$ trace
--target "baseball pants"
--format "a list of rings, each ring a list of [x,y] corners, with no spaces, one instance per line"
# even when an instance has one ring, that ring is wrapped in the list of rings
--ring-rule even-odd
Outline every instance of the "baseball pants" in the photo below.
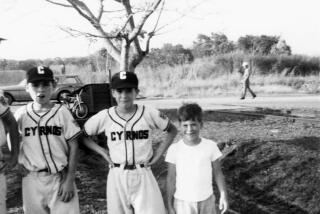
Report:
[[[164,214],[166,213],[161,193],[157,182],[150,168],[140,168],[138,165],[138,168],[134,170],[124,170],[123,167],[117,167],[111,168],[108,175],[107,186],[107,209],[109,214]]]
[[[23,178],[22,182],[23,202],[23,208],[25,214],[79,214],[80,212],[78,195],[76,191],[72,200],[66,203],[62,201],[58,198],[58,193],[60,185],[60,181],[61,177],[60,174],[51,175],[45,172],[30,172],[27,176]],[[74,183],[74,188],[76,188]]]
[[[191,202],[180,200],[175,198],[174,201],[174,206],[176,213],[177,214],[215,214],[217,213],[215,207],[215,196],[212,194],[209,198],[203,201],[195,202]]]
[[[7,213],[6,208],[6,194],[7,190],[6,179],[5,175],[2,173],[0,173],[0,213],[3,214]]]

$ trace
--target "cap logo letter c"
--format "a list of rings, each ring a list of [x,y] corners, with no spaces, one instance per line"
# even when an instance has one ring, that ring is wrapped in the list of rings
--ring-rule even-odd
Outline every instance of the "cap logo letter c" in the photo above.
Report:
[[[45,72],[44,71],[44,67],[43,66],[39,66],[37,67],[38,73],[39,74],[44,74]]]
[[[126,73],[125,71],[121,71],[119,74],[120,79],[122,79],[122,80],[127,78]]]

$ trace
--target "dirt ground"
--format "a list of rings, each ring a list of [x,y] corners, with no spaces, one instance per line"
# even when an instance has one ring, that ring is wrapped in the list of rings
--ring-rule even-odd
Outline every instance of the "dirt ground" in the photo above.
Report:
[[[202,133],[203,137],[215,140],[219,145],[225,156],[222,161],[223,170],[228,188],[231,213],[252,214],[293,214],[320,214],[320,158],[319,154],[320,148],[320,121],[306,121],[296,118],[289,118],[269,116],[241,116],[234,114],[221,113],[213,111],[206,111],[204,117],[205,121]],[[106,205],[105,186],[108,169],[104,161],[95,154],[82,149],[77,174],[77,184],[79,191],[81,214],[106,213]],[[20,180],[16,172],[8,174],[8,205],[9,213],[22,213]],[[165,194],[166,165],[162,159],[153,167],[153,171],[163,193]],[[167,114],[178,127],[174,110],[166,110]],[[161,142],[158,136],[162,133],[154,132],[153,143],[155,147]],[[308,109],[303,111],[312,111]]]

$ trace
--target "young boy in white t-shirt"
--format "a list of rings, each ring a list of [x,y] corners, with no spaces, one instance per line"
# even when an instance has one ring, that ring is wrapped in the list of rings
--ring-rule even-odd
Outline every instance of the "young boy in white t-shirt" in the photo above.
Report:
[[[228,208],[227,194],[224,177],[221,168],[219,158],[223,155],[214,141],[200,137],[200,131],[203,125],[202,118],[202,110],[199,104],[192,103],[185,104],[178,109],[178,117],[183,135],[183,139],[171,145],[169,148],[165,159],[168,164],[167,191],[168,206],[169,214],[216,214],[215,203],[215,197],[213,192],[212,179],[212,171],[220,193],[219,208],[221,213],[225,213]]]

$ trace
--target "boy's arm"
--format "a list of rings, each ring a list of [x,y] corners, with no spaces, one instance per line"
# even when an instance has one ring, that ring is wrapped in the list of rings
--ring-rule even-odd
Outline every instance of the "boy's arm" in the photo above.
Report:
[[[154,151],[154,155],[153,156],[146,165],[149,166],[150,166],[156,163],[166,151],[173,141],[174,139],[177,134],[177,128],[170,122],[170,123],[168,127],[166,136],[164,142],[161,143],[159,147],[158,147],[156,151]]]
[[[9,159],[7,162],[8,166],[11,168],[12,168],[17,164],[19,148],[19,138],[18,125],[12,113],[9,110],[9,112],[5,114],[2,118],[4,125],[5,126],[9,133],[11,150],[11,154]]]
[[[171,163],[168,163],[168,167],[167,182],[167,200],[168,210],[169,214],[175,214],[174,205],[174,193],[176,189],[176,165]]]
[[[220,194],[219,205],[219,209],[221,210],[221,214],[225,213],[227,211],[228,207],[227,192],[226,188],[225,179],[221,169],[220,161],[218,160],[217,160],[212,163],[214,174],[215,180],[219,190]]]
[[[96,143],[90,138],[88,137],[84,137],[82,141],[82,142],[85,146],[91,150],[92,150],[99,154],[111,165],[113,165],[113,163],[109,155],[107,150],[100,146]]]
[[[74,190],[75,175],[78,159],[79,150],[78,143],[78,138],[69,142],[69,144],[68,165],[65,176],[63,175],[58,195],[63,202],[68,202],[74,197],[74,193],[75,189]]]

